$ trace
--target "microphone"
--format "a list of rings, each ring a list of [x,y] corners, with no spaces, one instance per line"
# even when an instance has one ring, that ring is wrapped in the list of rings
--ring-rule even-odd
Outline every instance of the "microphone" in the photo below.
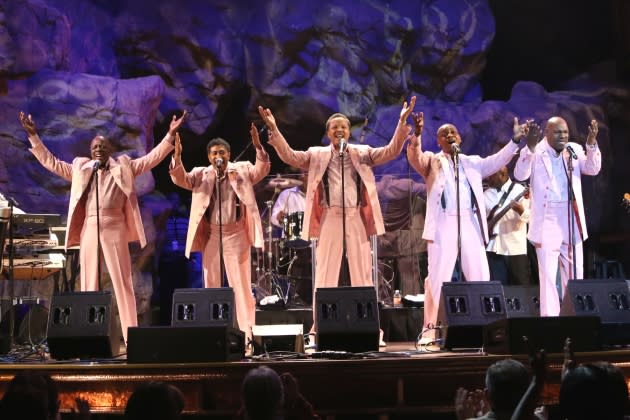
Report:
[[[454,154],[458,154],[462,152],[461,151],[460,146],[455,143],[450,143],[451,147],[452,150]]]
[[[342,137],[341,139],[340,137],[339,148],[339,156],[344,156],[347,148],[348,146],[347,140]]]
[[[7,196],[6,199],[8,203],[14,207],[19,207],[20,205],[19,203],[15,198],[11,196]]]
[[[221,157],[217,157],[214,162],[214,166],[217,168],[220,168],[223,164],[223,159]]]
[[[92,168],[94,172],[98,170],[100,168],[101,164],[102,163],[98,160],[96,160],[93,165],[93,168]]]
[[[567,145],[565,148],[569,153],[572,159],[577,159],[577,155],[573,149],[570,145]]]

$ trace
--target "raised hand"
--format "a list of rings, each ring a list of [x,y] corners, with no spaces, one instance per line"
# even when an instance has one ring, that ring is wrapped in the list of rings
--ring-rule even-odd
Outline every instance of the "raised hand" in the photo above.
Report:
[[[577,363],[575,361],[574,353],[571,339],[568,336],[565,340],[563,349],[564,355],[564,359],[561,374],[561,380],[563,380],[567,373],[576,367]]]
[[[175,135],[175,142],[174,146],[175,146],[173,158],[174,158],[176,162],[181,162],[181,158],[182,148],[181,140],[178,132],[176,132]]]
[[[88,420],[91,418],[91,414],[89,402],[87,400],[77,397],[75,400],[76,406],[76,410],[73,408],[72,410],[74,420]]]
[[[258,109],[260,115],[267,127],[269,131],[275,131],[277,128],[276,121],[274,116],[269,108],[264,108],[261,106],[259,106]]]
[[[598,124],[596,120],[592,120],[588,128],[587,144],[592,145],[596,143],[596,139],[598,132]]]
[[[518,118],[514,116],[513,133],[513,137],[514,141],[519,142],[523,137],[527,135],[531,124],[534,120],[526,120],[524,123],[520,124]]]
[[[539,125],[532,120],[530,120],[526,123],[528,127],[526,139],[527,145],[532,152],[535,147],[540,140],[541,129]]]
[[[414,122],[414,133],[416,137],[420,137],[422,133],[424,124],[424,117],[423,112],[418,112],[420,113],[412,113],[412,118]]]
[[[416,100],[416,96],[412,96],[408,106],[406,100],[403,104],[403,108],[401,109],[400,116],[400,121],[401,123],[405,123],[409,115],[410,115],[414,108]]]
[[[489,405],[486,401],[482,390],[478,390],[470,391],[461,387],[457,389],[455,399],[455,412],[458,420],[463,420],[471,418],[475,418],[484,415],[489,409]]]
[[[183,123],[185,118],[187,114],[187,111],[184,111],[182,115],[178,120],[175,115],[173,115],[169,128],[169,135],[174,136],[177,131]]]
[[[262,149],[262,147],[259,136],[258,130],[254,124],[253,121],[250,128],[250,134],[252,141],[253,144],[256,149]]]
[[[33,136],[37,135],[35,122],[30,114],[27,117],[24,112],[20,112],[19,115],[19,119],[22,126],[29,136]]]

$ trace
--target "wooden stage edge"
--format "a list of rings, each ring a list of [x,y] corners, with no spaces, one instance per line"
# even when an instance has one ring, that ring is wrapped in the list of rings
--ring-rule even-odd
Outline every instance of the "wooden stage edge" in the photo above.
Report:
[[[301,359],[279,360],[250,357],[240,361],[226,362],[167,364],[127,364],[124,357],[110,361],[39,362],[0,364],[0,390],[3,394],[14,373],[26,370],[44,370],[50,373],[59,386],[62,413],[67,412],[74,406],[74,400],[78,397],[88,400],[94,413],[100,413],[100,418],[109,418],[122,413],[129,397],[138,384],[145,381],[164,381],[179,387],[185,395],[185,412],[189,417],[218,418],[232,418],[240,406],[240,385],[246,373],[252,368],[263,364],[271,367],[280,373],[289,372],[298,379],[301,391],[323,418],[335,419],[350,418],[412,418],[422,414],[426,418],[452,418],[454,394],[458,387],[483,388],[485,370],[490,364],[509,356],[485,354],[480,351],[456,352],[441,351],[436,347],[417,350],[414,343],[391,343],[380,352],[361,359],[339,360],[305,358]],[[598,352],[576,353],[576,359],[580,362],[608,361],[618,365],[630,378],[630,350],[625,348]],[[549,372],[542,403],[557,405],[562,354],[549,354]],[[528,359],[523,355],[512,356],[526,364]]]
[[[380,324],[387,346],[375,352],[343,359],[315,358],[309,349],[306,354],[287,353],[284,358],[255,356],[232,362],[127,364],[126,353],[112,360],[57,361],[40,352],[37,356],[17,357],[13,353],[0,360],[0,393],[4,393],[8,383],[17,372],[28,370],[46,370],[58,384],[62,412],[67,413],[73,408],[77,397],[87,400],[98,419],[119,418],[132,392],[140,383],[148,381],[163,381],[177,386],[185,395],[185,418],[231,419],[240,407],[240,389],[243,378],[250,369],[264,364],[273,368],[280,373],[289,372],[298,380],[300,390],[322,418],[337,420],[354,418],[369,419],[409,419],[413,418],[454,419],[453,401],[457,388],[475,389],[484,387],[485,370],[496,361],[510,356],[528,365],[528,356],[488,354],[481,349],[462,351],[448,351],[433,347],[416,347],[415,339],[422,326],[422,308],[380,308]],[[312,311],[307,308],[257,311],[256,325],[301,324],[306,333],[312,323]],[[605,360],[617,364],[630,379],[630,346],[603,351],[575,353],[579,363]],[[558,403],[560,376],[563,354],[548,354],[549,374],[541,403],[554,406]],[[172,340],[166,345],[187,355],[185,346],[191,346],[191,340]],[[582,318],[572,333],[588,338],[589,325]],[[562,340],[557,330],[552,332],[539,323],[536,332]],[[203,341],[195,337],[193,343]],[[121,353],[127,351],[123,345]]]

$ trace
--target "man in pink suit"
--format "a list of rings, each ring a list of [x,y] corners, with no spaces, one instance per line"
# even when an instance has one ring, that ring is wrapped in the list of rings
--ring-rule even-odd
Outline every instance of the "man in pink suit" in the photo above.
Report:
[[[588,136],[586,142],[586,153],[581,145],[568,141],[569,135],[568,125],[564,119],[556,116],[548,119],[543,140],[538,142],[539,127],[535,123],[531,125],[526,147],[522,149],[514,170],[514,177],[519,180],[530,179],[531,208],[528,238],[535,246],[539,267],[541,316],[557,316],[560,312],[559,296],[556,286],[556,275],[560,264],[562,289],[564,293],[569,278],[573,278],[573,258],[570,237],[569,207],[574,217],[573,227],[575,250],[575,274],[577,279],[583,278],[583,261],[582,242],[588,238],[582,196],[581,175],[597,175],[601,167],[601,154],[596,141],[598,130],[597,121],[592,120],[588,128]],[[573,168],[570,179],[574,194],[570,204],[568,178],[569,158]]]
[[[256,127],[252,123],[250,131],[252,142],[256,149],[256,161],[254,166],[249,162],[229,162],[230,154],[230,144],[219,138],[211,140],[207,147],[208,159],[212,166],[193,168],[190,172],[186,172],[181,161],[182,146],[178,136],[170,169],[171,178],[176,185],[192,191],[192,200],[185,252],[187,258],[191,252],[203,251],[203,263],[204,285],[208,288],[218,288],[222,286],[220,269],[221,265],[221,258],[219,254],[220,230],[222,235],[223,260],[229,285],[234,290],[236,316],[239,328],[246,333],[247,340],[251,339],[251,328],[255,323],[255,302],[251,288],[251,246],[263,248],[263,231],[253,186],[264,178],[270,171],[270,158],[261,145]],[[220,203],[217,185],[220,190]]]
[[[311,147],[305,151],[294,151],[277,128],[275,119],[270,110],[259,107],[259,112],[269,131],[269,142],[285,163],[308,171],[308,176],[302,239],[318,238],[316,257],[315,287],[338,287],[343,250],[342,231],[342,206],[346,209],[346,240],[347,258],[352,286],[372,286],[369,235],[382,235],[385,231],[372,167],[388,162],[398,156],[411,129],[405,123],[414,106],[416,97],[412,97],[409,106],[404,103],[393,138],[388,145],[376,148],[365,145],[346,144],[350,134],[350,122],[346,116],[338,113],[331,116],[326,123],[326,135],[332,144],[322,147]],[[342,204],[341,187],[341,168],[340,145],[343,141],[347,156],[344,160],[345,199]]]
[[[82,291],[97,291],[99,287],[98,247],[96,182],[98,182],[98,205],[100,220],[100,243],[103,257],[111,278],[119,312],[123,336],[126,343],[128,327],[137,326],[137,312],[131,272],[131,261],[128,242],[139,241],[142,248],[147,244],[134,183],[136,177],[154,167],[172,151],[176,132],[184,121],[186,111],[178,120],[174,115],[167,135],[150,153],[135,160],[125,154],[115,159],[111,156],[113,148],[110,142],[99,134],[90,142],[91,158],[79,157],[68,163],[57,159],[44,145],[37,134],[33,119],[21,112],[19,118],[31,144],[31,151],[45,168],[71,182],[70,200],[67,221],[66,247],[80,245],[80,271]]]
[[[485,250],[488,237],[482,180],[507,164],[518,149],[518,144],[526,132],[527,124],[519,125],[517,119],[514,120],[514,136],[499,152],[485,158],[470,156],[459,153],[462,140],[456,127],[451,124],[444,124],[437,130],[437,141],[442,151],[437,153],[422,150],[421,137],[424,122],[423,113],[413,114],[415,128],[407,152],[409,162],[425,179],[428,191],[426,204],[427,208],[423,236],[428,242],[428,275],[425,281],[424,322],[425,332],[423,339],[430,342],[436,337],[433,328],[436,324],[442,284],[451,281],[453,272],[458,255],[457,236],[457,202],[454,158],[458,155],[461,227],[461,269],[467,281],[489,280],[489,270]]]

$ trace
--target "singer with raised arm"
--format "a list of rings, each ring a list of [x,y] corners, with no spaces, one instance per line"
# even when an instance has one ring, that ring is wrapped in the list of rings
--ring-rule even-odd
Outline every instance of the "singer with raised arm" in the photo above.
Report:
[[[427,187],[427,206],[423,237],[427,241],[428,263],[428,275],[425,280],[424,331],[421,341],[432,342],[435,338],[435,330],[442,285],[452,280],[456,265],[467,281],[490,281],[489,269],[485,251],[485,244],[488,240],[487,224],[482,183],[482,179],[496,172],[510,161],[527,129],[527,124],[519,124],[518,119],[514,119],[513,136],[499,152],[487,157],[465,155],[461,151],[462,138],[454,124],[443,124],[437,131],[437,142],[441,150],[438,154],[422,150],[421,136],[424,124],[423,113],[413,113],[414,132],[407,150],[408,162],[425,179]]]
[[[252,124],[250,128],[251,139],[256,151],[256,161],[254,165],[247,161],[230,162],[231,150],[230,144],[222,138],[212,139],[207,146],[207,155],[211,166],[194,168],[188,172],[183,167],[181,157],[182,145],[178,135],[170,169],[171,180],[178,186],[192,191],[192,198],[189,223],[186,241],[185,256],[189,257],[191,252],[202,251],[202,260],[204,283],[205,288],[222,288],[222,272],[224,268],[228,283],[234,292],[236,316],[239,328],[244,331],[248,341],[252,338],[251,328],[255,323],[255,300],[252,294],[251,283],[251,246],[262,249],[264,240],[261,221],[253,186],[262,180],[270,171],[270,162],[268,154],[261,145],[257,128]]]
[[[137,312],[132,280],[131,261],[128,242],[139,241],[143,248],[147,243],[142,222],[134,181],[136,177],[148,171],[157,165],[173,150],[175,135],[186,117],[186,111],[178,120],[174,115],[165,138],[145,156],[133,160],[127,155],[112,157],[113,147],[109,140],[101,135],[94,136],[90,144],[90,157],[77,157],[70,163],[59,160],[45,146],[39,137],[32,117],[21,112],[19,118],[31,144],[31,152],[46,169],[71,182],[69,206],[67,220],[66,248],[80,245],[80,282],[82,291],[97,291],[99,287],[99,260],[101,256],[97,254],[99,236],[102,255],[112,281],[120,316],[123,337],[126,344],[128,327],[137,326]],[[100,236],[96,228],[100,225]]]
[[[582,242],[588,238],[582,196],[581,175],[597,175],[601,168],[601,154],[597,144],[598,123],[595,119],[590,122],[586,142],[586,153],[580,144],[569,142],[569,131],[567,123],[562,117],[554,116],[547,121],[543,139],[539,142],[540,127],[532,122],[526,146],[521,151],[514,170],[514,175],[517,180],[530,180],[531,210],[528,238],[535,246],[539,268],[540,294],[540,306],[541,316],[557,316],[560,312],[560,303],[556,283],[556,273],[560,267],[563,294],[569,279],[583,279],[583,253]]]
[[[350,136],[350,121],[345,115],[338,113],[331,115],[326,122],[326,135],[330,141],[330,146],[314,146],[305,151],[297,151],[291,148],[279,130],[272,112],[267,108],[259,107],[259,112],[269,131],[269,142],[276,150],[281,160],[288,164],[308,171],[302,239],[318,238],[316,257],[315,287],[337,287],[339,283],[343,249],[343,226],[345,222],[345,242],[351,286],[372,286],[369,235],[382,235],[385,231],[380,206],[377,195],[375,178],[372,167],[386,163],[399,155],[412,127],[405,124],[415,104],[415,95],[408,103],[404,102],[394,134],[390,142],[381,148],[347,143]],[[341,171],[341,161],[345,165]],[[345,212],[345,221],[342,216]]]

